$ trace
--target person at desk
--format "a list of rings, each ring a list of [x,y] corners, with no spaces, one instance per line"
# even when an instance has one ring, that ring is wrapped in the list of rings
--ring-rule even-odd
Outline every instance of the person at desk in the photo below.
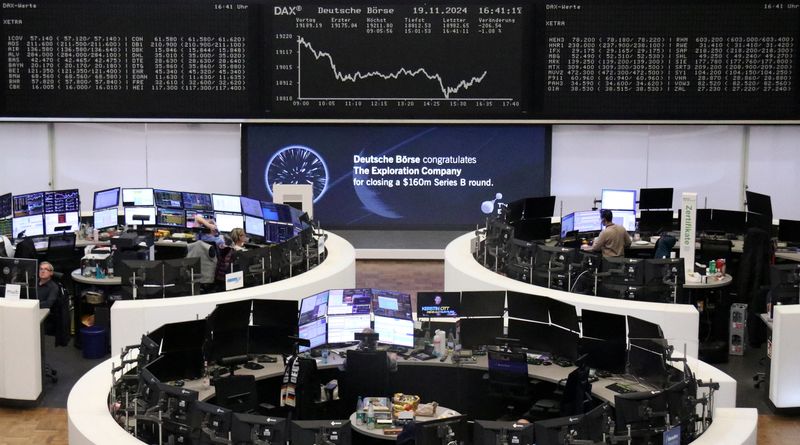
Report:
[[[632,244],[632,239],[623,226],[613,223],[613,214],[611,210],[605,209],[601,211],[601,223],[604,227],[599,236],[597,237],[592,245],[585,245],[581,246],[582,250],[587,250],[596,252],[601,250],[604,257],[622,257],[624,254],[624,249]]]
[[[244,246],[248,240],[246,235],[243,229],[238,227],[233,229],[230,233],[230,237],[232,241],[232,249],[235,251],[243,251],[247,249]]]
[[[214,220],[205,218],[198,213],[195,216],[195,222],[203,227],[197,239],[213,245],[217,245],[223,242],[218,229]]]
[[[39,280],[38,281],[37,290],[40,308],[51,308],[56,302],[58,297],[59,289],[58,285],[51,280],[54,274],[54,269],[51,263],[44,261],[39,264],[38,275]]]

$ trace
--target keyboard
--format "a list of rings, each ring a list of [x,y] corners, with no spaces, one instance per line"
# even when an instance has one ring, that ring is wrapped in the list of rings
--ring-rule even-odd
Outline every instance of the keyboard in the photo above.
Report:
[[[606,386],[606,388],[617,393],[624,394],[628,393],[637,392],[638,391],[625,384],[618,383],[614,383]]]

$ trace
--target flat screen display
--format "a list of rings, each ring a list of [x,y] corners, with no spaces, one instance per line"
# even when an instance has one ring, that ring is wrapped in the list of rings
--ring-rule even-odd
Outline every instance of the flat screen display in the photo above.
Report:
[[[214,220],[214,213],[210,211],[187,210],[185,211],[186,219],[186,228],[193,229],[202,227],[201,224],[196,223],[195,218],[196,215],[199,214],[206,220]]]
[[[458,317],[460,312],[459,310],[460,304],[460,292],[417,292],[418,317]]]
[[[355,341],[354,334],[363,332],[365,328],[370,328],[370,313],[365,314],[337,315],[330,315],[327,317],[328,343],[346,343]]]
[[[0,196],[0,218],[6,218],[12,216],[13,211],[12,208],[12,193],[8,193]]]
[[[223,212],[242,213],[242,208],[241,203],[240,196],[216,194],[212,194],[212,198],[214,211],[219,212]]]
[[[94,192],[93,206],[93,210],[100,210],[112,207],[118,207],[119,203],[120,187],[116,187],[114,188]]]
[[[668,209],[672,208],[672,203],[674,188],[646,188],[640,190],[639,203],[639,210],[660,209]]]
[[[599,232],[602,228],[599,211],[580,211],[574,213],[574,230],[580,233],[595,232]]]
[[[78,189],[68,189],[70,190],[47,191],[44,195],[44,213],[57,213],[80,212],[80,197]]]
[[[113,207],[105,209],[94,211],[93,218],[93,225],[95,229],[102,229],[115,226],[118,224],[118,211],[117,207]]]
[[[400,318],[410,320],[412,319],[412,307],[410,295],[394,291],[376,289],[372,289],[372,303],[373,313],[376,317],[379,316],[393,318]]]
[[[250,216],[257,217],[263,217],[260,201],[243,196],[240,197],[242,213]]]
[[[324,318],[315,319],[308,323],[300,325],[298,331],[300,338],[310,340],[310,346],[307,347],[301,346],[297,349],[300,353],[323,345],[327,343],[327,319],[323,317]]]
[[[156,221],[156,207],[125,207],[124,211],[125,225],[155,225]],[[134,216],[148,216],[145,220],[134,219]]]
[[[249,235],[261,237],[263,238],[265,235],[265,228],[263,219],[257,217],[253,217],[248,215],[244,215],[244,228],[245,232]]]
[[[309,183],[313,185],[315,218],[332,228],[392,229],[413,228],[466,228],[485,221],[486,215],[496,213],[500,202],[510,202],[527,196],[550,196],[550,157],[549,128],[542,126],[471,125],[361,125],[357,126],[323,125],[245,125],[242,155],[243,193],[263,201],[271,201],[271,186],[275,183]]]
[[[623,211],[617,210],[612,212],[612,220],[615,224],[620,225],[624,227],[626,231],[630,232],[634,232],[636,229],[636,217],[635,212],[631,211]]]
[[[155,225],[169,227],[178,227],[183,228],[186,224],[185,212],[183,210],[175,208],[159,208],[157,210],[157,221]]]
[[[213,209],[213,205],[211,195],[206,193],[200,193],[182,192],[182,200],[183,208],[187,210],[212,211]]]
[[[39,236],[44,235],[44,227],[43,216],[41,214],[36,215],[17,217],[13,217],[12,228],[12,233],[14,238],[18,238],[22,232],[24,232],[23,237]]]
[[[15,217],[20,217],[40,214],[44,213],[44,192],[37,192],[26,194],[13,196],[13,208]]]
[[[301,299],[298,327],[299,337],[311,341],[310,347],[306,347],[300,346],[298,351],[302,352],[312,348],[320,346],[327,343],[327,324],[326,320],[328,297],[328,292],[327,291]]]
[[[150,206],[154,206],[154,191],[150,188],[122,188],[122,202],[124,207]]]
[[[783,219],[779,219],[778,230],[778,240],[793,243],[800,243],[800,221]]]
[[[560,235],[562,239],[566,237],[568,233],[575,230],[575,213],[571,213],[561,218],[561,226]]]
[[[182,192],[176,191],[164,190],[156,189],[154,192],[155,205],[160,208],[183,209],[183,205]]]
[[[338,289],[329,291],[328,302],[328,315],[365,314],[370,315],[372,296],[370,289]]]
[[[215,212],[215,221],[218,231],[228,233],[237,228],[244,228],[244,219],[243,215],[239,214],[231,214]]]
[[[411,348],[414,346],[414,324],[413,320],[407,319],[402,319],[380,316],[376,315],[374,321],[374,331],[379,334],[379,343],[383,343]]]
[[[636,194],[636,190],[628,190],[602,189],[601,206],[602,209],[617,210],[626,210],[635,211]]]
[[[45,234],[50,235],[66,232],[66,233],[77,231],[80,225],[78,211],[73,212],[59,213],[47,213],[44,215],[45,227]],[[60,228],[57,232],[56,228]]]

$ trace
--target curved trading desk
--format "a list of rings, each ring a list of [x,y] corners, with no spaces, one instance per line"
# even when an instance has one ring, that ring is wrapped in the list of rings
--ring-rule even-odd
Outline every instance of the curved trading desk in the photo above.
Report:
[[[623,315],[631,315],[660,325],[666,338],[676,351],[684,351],[684,345],[688,356],[697,358],[699,342],[699,314],[696,308],[691,305],[686,305],[622,300],[578,294],[551,289],[522,282],[503,276],[488,269],[475,260],[470,251],[471,241],[475,237],[474,232],[470,232],[449,243],[445,250],[445,291],[464,291],[509,290],[544,296],[575,305],[579,310],[586,309]]]
[[[355,251],[352,245],[342,238],[330,232],[326,232],[328,236],[325,245],[328,255],[321,264],[308,271],[293,277],[264,285],[223,292],[192,296],[162,299],[128,300],[117,301],[111,308],[111,353],[119,352],[125,345],[139,344],[142,334],[151,331],[166,323],[194,320],[205,317],[214,309],[216,304],[256,298],[265,298],[298,301],[304,297],[329,289],[355,288]]]
[[[106,443],[140,445],[144,444],[128,433],[113,419],[108,409],[108,396],[111,385],[110,375],[114,359],[110,359],[95,367],[81,378],[71,390],[67,404],[69,441],[71,445],[97,445]],[[721,385],[721,389],[715,394],[716,406],[711,427],[693,443],[701,444],[755,445],[757,420],[756,409],[733,409],[735,398],[735,381],[733,385]],[[399,361],[400,372],[408,371],[429,376],[429,381],[442,374],[461,370],[481,372],[487,369],[487,357],[480,357],[477,363],[466,365],[454,365],[449,360],[443,363],[437,360],[423,362],[404,360]],[[529,375],[540,380],[556,382],[566,377],[575,367],[528,365]],[[690,359],[690,364],[698,379],[719,381],[732,380],[722,372],[702,362]],[[237,374],[253,374],[258,379],[277,378],[283,375],[283,365],[279,359],[278,363],[266,364],[264,369],[254,371],[245,369],[237,370]],[[609,384],[616,382],[619,378],[599,379],[592,387],[593,395],[603,400],[613,402],[615,393],[605,387]],[[201,380],[187,381],[184,388],[198,391],[200,400],[206,400],[213,396],[213,388],[202,386]],[[332,353],[327,364],[318,366],[321,370],[337,367],[342,359]],[[445,388],[454,393],[453,388]]]

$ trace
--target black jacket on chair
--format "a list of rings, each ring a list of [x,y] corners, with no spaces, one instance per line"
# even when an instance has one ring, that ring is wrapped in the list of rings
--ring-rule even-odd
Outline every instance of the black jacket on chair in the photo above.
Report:
[[[50,311],[45,321],[45,335],[53,335],[55,338],[55,346],[67,346],[70,339],[69,295],[65,288],[62,284],[57,282],[59,288],[58,297],[55,303],[51,306]]]

